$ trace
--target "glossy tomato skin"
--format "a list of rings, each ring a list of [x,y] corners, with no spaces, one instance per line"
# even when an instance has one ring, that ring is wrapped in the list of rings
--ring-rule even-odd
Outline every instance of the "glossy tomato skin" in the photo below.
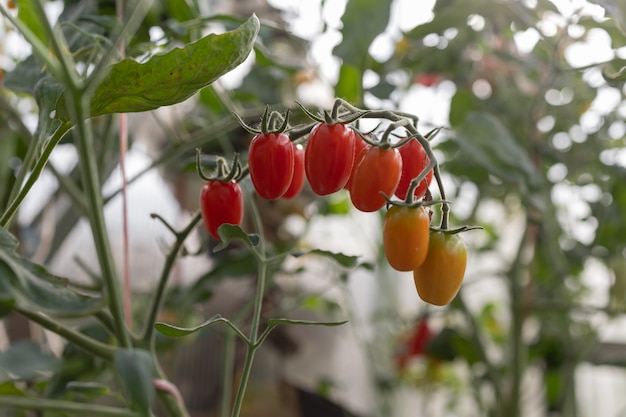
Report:
[[[254,188],[261,197],[265,199],[271,200],[279,198],[286,192],[292,180],[294,169],[294,151],[292,143],[287,135],[280,133],[262,133],[254,137],[250,145],[249,150],[248,162],[250,175]]]
[[[358,164],[361,160],[367,151],[371,146],[357,135],[355,138],[355,153],[354,151],[355,156],[353,166],[350,175],[346,184],[344,187],[345,189],[349,190],[352,182],[352,178],[355,170]]]
[[[200,208],[203,221],[206,228],[210,235],[219,240],[219,236],[217,232],[218,227],[224,224],[228,224],[241,225],[243,217],[243,197],[241,189],[238,183],[232,180],[227,182],[217,180],[206,182],[201,189],[200,198]]]
[[[305,176],[304,167],[304,148],[300,145],[294,144],[294,169],[292,179],[290,184],[287,190],[282,197],[288,199],[296,197],[300,192],[303,188]]]
[[[383,247],[385,255],[390,266],[399,271],[413,271],[423,264],[426,258],[428,252],[430,219],[428,214],[423,207],[418,207],[414,208],[401,206],[391,206],[385,215],[383,227]]]
[[[412,180],[416,178],[426,167],[430,161],[423,147],[417,139],[411,139],[406,144],[402,145],[399,149],[403,162],[401,178],[397,188],[395,194],[400,200],[405,200],[407,195],[408,189]],[[418,199],[424,196],[428,187],[432,181],[433,173],[432,168],[426,175],[416,188],[414,192],[414,198]]]
[[[400,179],[402,166],[402,159],[397,149],[393,148],[384,148],[377,146],[371,146],[365,153],[354,170],[350,187],[350,197],[354,207],[363,212],[372,212],[382,208],[386,203],[386,199],[380,194],[383,193],[390,198],[393,195]]]
[[[417,292],[421,299],[428,303],[438,306],[442,306],[451,302],[460,289],[465,273],[467,258],[467,252],[465,244],[458,234],[451,235],[438,231],[433,231],[430,236],[428,254],[423,264],[414,271],[414,280]]]
[[[311,130],[305,153],[305,170],[307,179],[314,193],[318,195],[326,195],[331,194],[343,188],[348,181],[354,161],[355,133],[350,127],[338,123],[330,125],[325,123],[319,123]]]

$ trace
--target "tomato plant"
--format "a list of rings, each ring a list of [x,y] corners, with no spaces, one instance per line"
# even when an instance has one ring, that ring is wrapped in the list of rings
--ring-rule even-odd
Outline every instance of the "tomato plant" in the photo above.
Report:
[[[286,192],[284,193],[283,198],[287,198],[287,199],[296,197],[300,192],[304,185],[305,174],[304,169],[304,148],[300,145],[293,144],[294,152],[294,169],[292,179],[288,188]]]
[[[284,195],[291,184],[294,172],[294,148],[288,136],[283,133],[260,133],[252,139],[249,149],[248,163],[251,180],[256,191],[262,198],[270,200],[277,199]]]
[[[321,195],[327,195],[342,189],[346,184],[351,174],[355,156],[355,133],[350,127],[339,123],[330,124],[324,123],[319,123],[311,130],[305,153],[305,169],[307,179],[314,193]]]
[[[423,147],[417,139],[411,139],[399,148],[403,163],[401,177],[395,195],[402,200],[406,199],[407,193],[411,183],[428,165],[430,161]],[[431,169],[415,189],[414,194],[414,198],[419,199],[425,194],[433,178],[433,170]]]
[[[423,263],[426,258],[429,244],[429,233],[430,219],[428,214],[423,207],[392,206],[387,212],[384,219],[383,230],[383,249],[388,262],[395,269],[399,271],[412,271],[418,268]]]
[[[366,212],[373,212],[385,206],[386,200],[382,193],[389,197],[393,195],[400,179],[402,166],[402,160],[399,151],[394,148],[385,148],[378,146],[371,146],[365,153],[354,170],[350,187],[350,197],[353,204],[357,209]]]
[[[465,244],[458,234],[451,234],[440,231],[432,231],[430,235],[428,253],[423,264],[414,270],[414,280],[417,292],[424,301],[437,306],[442,306],[451,302],[458,292],[464,277],[467,259],[467,252]]]
[[[229,224],[240,225],[243,218],[243,197],[241,189],[238,183],[233,180],[227,181],[213,180],[205,183],[202,188],[200,195],[200,208],[204,224],[210,235],[219,240],[217,228],[223,224]]]

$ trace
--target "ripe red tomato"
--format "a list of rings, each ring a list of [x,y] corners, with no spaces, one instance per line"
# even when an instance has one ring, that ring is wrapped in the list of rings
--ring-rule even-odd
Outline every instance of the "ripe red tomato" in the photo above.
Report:
[[[407,194],[411,181],[417,177],[426,167],[430,161],[424,149],[417,139],[411,139],[406,144],[402,145],[399,149],[403,161],[401,178],[395,193],[396,196],[402,200],[406,199]],[[425,193],[432,180],[433,174],[432,168],[415,189],[414,194],[415,199],[421,198]]]
[[[383,207],[386,202],[385,198],[380,194],[383,193],[389,197],[393,195],[400,179],[402,166],[402,160],[399,151],[393,148],[384,148],[377,146],[371,146],[364,154],[354,171],[350,188],[350,197],[353,204],[357,209],[366,212],[373,212]]]
[[[467,259],[467,252],[465,244],[458,234],[447,234],[440,231],[433,231],[430,236],[428,254],[423,264],[414,271],[414,280],[417,292],[424,301],[437,306],[442,306],[451,302],[458,292],[464,277]]]
[[[356,167],[364,155],[367,149],[371,146],[357,135],[355,138],[355,151],[354,153],[355,157],[352,169],[351,168],[351,173],[346,184],[344,188],[348,190],[350,189],[350,185],[352,181],[353,174]]]
[[[201,189],[200,198],[200,208],[203,221],[206,228],[210,235],[219,240],[217,228],[223,224],[229,224],[240,225],[243,218],[243,197],[241,189],[238,183],[233,180],[226,182],[217,180],[206,182]]]
[[[294,152],[293,145],[287,135],[280,133],[262,133],[254,137],[249,148],[249,152],[248,161],[250,176],[255,189],[262,198],[270,200],[279,198],[284,195],[292,181],[294,169]]]
[[[303,147],[300,145],[294,145],[294,170],[292,179],[288,189],[283,196],[283,198],[293,198],[299,194],[303,187],[304,183],[305,176],[304,167],[304,156],[305,152]]]
[[[355,156],[355,133],[350,127],[338,123],[330,125],[325,123],[316,124],[310,134],[305,153],[305,166],[306,176],[313,192],[319,195],[326,195],[331,194],[343,188],[349,179]]]
[[[423,264],[428,252],[429,242],[429,233],[430,219],[429,215],[422,206],[414,208],[401,206],[391,206],[387,212],[384,219],[383,230],[383,247],[385,255],[390,266],[399,271],[413,271]]]

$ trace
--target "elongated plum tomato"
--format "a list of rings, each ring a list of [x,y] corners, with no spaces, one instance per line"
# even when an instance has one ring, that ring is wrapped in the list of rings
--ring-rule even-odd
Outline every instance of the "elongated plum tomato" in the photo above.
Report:
[[[300,192],[303,188],[305,176],[304,167],[304,150],[302,146],[294,144],[294,170],[292,179],[288,189],[282,197],[288,199],[296,197]]]
[[[385,255],[390,266],[399,271],[413,271],[423,264],[428,252],[430,219],[428,214],[423,207],[418,207],[414,208],[399,206],[392,206],[387,212],[384,219],[383,230],[383,247]]]
[[[458,292],[464,277],[467,259],[467,252],[465,244],[458,234],[451,235],[438,231],[433,231],[430,236],[428,252],[426,259],[414,272],[414,280],[417,292],[421,299],[428,303],[439,306],[445,305],[451,302]]]
[[[243,217],[243,198],[241,189],[238,183],[232,180],[227,182],[217,180],[206,182],[201,189],[200,198],[200,208],[203,221],[206,228],[210,235],[219,240],[217,228],[223,224],[229,224],[240,225]]]
[[[257,192],[262,198],[270,200],[277,199],[284,195],[292,181],[294,169],[294,152],[293,145],[287,135],[280,133],[264,133],[256,135],[250,143],[248,161],[250,176],[254,187]]]
[[[395,195],[402,200],[406,199],[407,194],[411,181],[417,177],[426,167],[430,162],[425,150],[417,139],[412,139],[399,148],[403,163],[402,168],[402,173],[400,181],[396,190]],[[421,198],[425,193],[432,180],[433,174],[432,168],[415,189],[414,194],[415,199]]]
[[[393,148],[384,148],[377,146],[371,146],[365,153],[355,169],[353,173],[350,188],[350,197],[353,204],[358,210],[365,212],[373,212],[385,206],[386,200],[381,194],[382,193],[389,197],[393,195],[400,179],[402,166],[402,159],[397,149]]]
[[[350,127],[338,123],[330,125],[325,123],[316,124],[310,134],[305,153],[305,170],[307,179],[314,193],[318,195],[326,195],[331,194],[343,188],[348,181],[354,161],[355,133]]]

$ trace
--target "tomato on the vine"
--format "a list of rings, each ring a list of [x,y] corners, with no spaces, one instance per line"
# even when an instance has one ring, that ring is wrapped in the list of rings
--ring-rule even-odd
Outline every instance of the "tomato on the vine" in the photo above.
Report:
[[[402,200],[406,199],[408,190],[412,181],[427,167],[430,162],[425,150],[418,140],[413,138],[399,148],[403,163],[402,168],[402,173],[400,181],[396,190],[395,195]],[[419,200],[425,193],[432,180],[433,174],[432,168],[426,175],[424,179],[419,183],[414,192],[414,198]]]
[[[385,148],[378,146],[371,146],[364,154],[353,172],[350,188],[350,197],[353,204],[358,210],[366,212],[373,212],[385,206],[386,200],[381,193],[389,197],[393,195],[400,179],[402,166],[402,160],[400,154],[396,148]]]
[[[348,126],[338,123],[333,124],[319,123],[311,130],[305,153],[305,170],[307,179],[314,193],[318,195],[326,195],[331,194],[343,188],[349,179],[355,156],[355,132]]]
[[[429,244],[429,234],[430,220],[429,215],[423,207],[392,206],[387,212],[384,219],[383,230],[383,247],[385,255],[390,266],[399,271],[413,271],[423,264],[427,256]]]
[[[294,144],[293,146],[294,150],[294,167],[293,176],[290,184],[287,190],[282,197],[288,199],[296,197],[300,192],[304,185],[305,174],[304,169],[304,154],[305,152],[302,146]]]
[[[252,140],[249,149],[248,163],[250,176],[254,187],[257,192],[262,198],[270,200],[279,198],[284,195],[291,183],[294,171],[294,148],[288,136],[282,133],[262,133],[255,136]]]
[[[241,189],[238,183],[234,180],[228,181],[212,180],[205,183],[201,189],[200,198],[200,208],[203,221],[206,228],[210,235],[219,240],[217,231],[218,227],[224,224],[240,225],[243,218],[243,197]]]
[[[439,231],[431,231],[428,252],[424,263],[414,271],[414,280],[417,292],[421,299],[433,305],[442,306],[451,302],[460,289],[465,273],[467,258],[467,252],[465,244],[458,234],[450,234]]]

